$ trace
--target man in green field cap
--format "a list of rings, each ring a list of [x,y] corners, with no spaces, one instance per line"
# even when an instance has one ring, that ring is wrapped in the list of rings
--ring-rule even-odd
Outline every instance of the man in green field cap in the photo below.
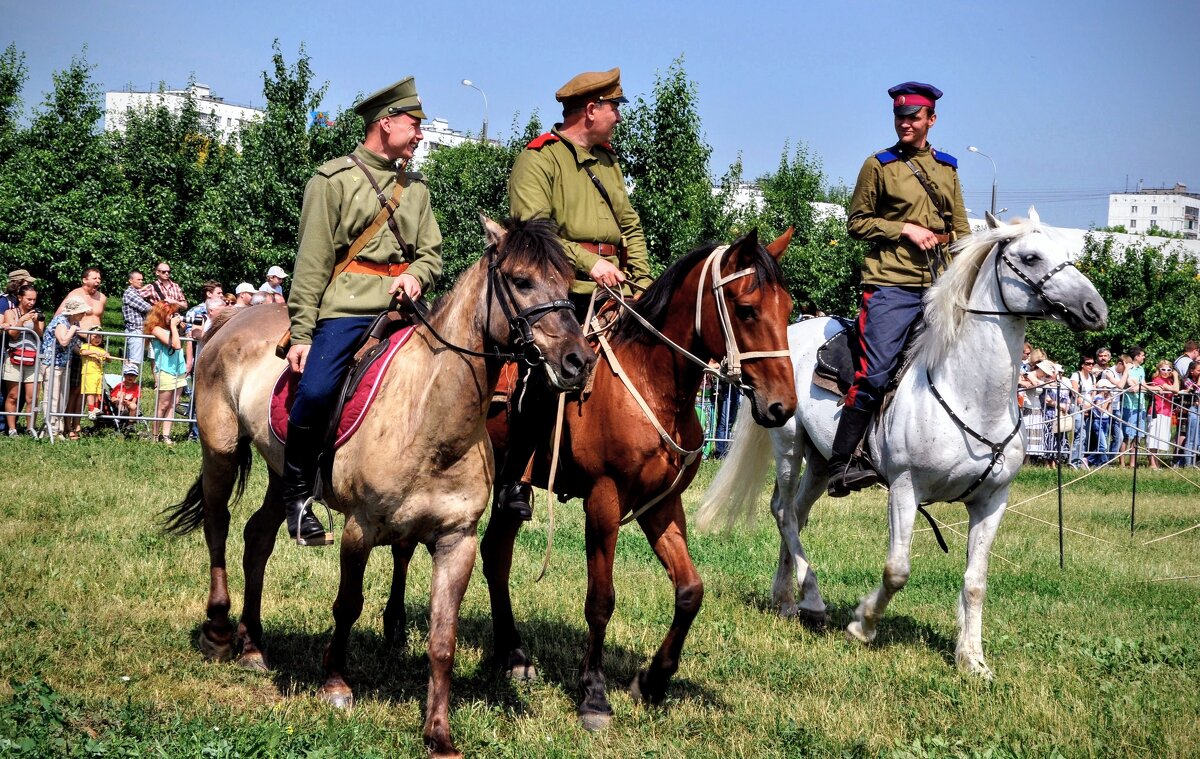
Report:
[[[516,160],[509,182],[511,216],[521,219],[548,218],[558,224],[567,254],[574,264],[576,276],[570,295],[582,322],[596,282],[616,289],[629,280],[643,288],[652,282],[641,220],[629,201],[624,178],[610,142],[614,128],[621,120],[619,106],[627,101],[621,88],[619,67],[603,72],[585,72],[574,77],[556,92],[556,100],[562,104],[564,121],[529,143]],[[528,459],[528,447],[513,438],[507,462],[498,479],[496,508],[506,510],[524,520],[531,518],[529,485],[517,481]],[[510,418],[510,429],[537,426],[520,424]]]
[[[421,121],[426,117],[412,76],[365,97],[354,109],[366,123],[365,140],[349,155],[322,164],[305,188],[293,277],[288,301],[291,335],[288,363],[301,377],[289,418],[283,473],[283,497],[289,533],[301,545],[328,545],[325,529],[310,510],[318,458],[338,390],[362,336],[376,314],[387,309],[401,291],[413,300],[432,287],[442,271],[441,234],[432,212],[428,188],[420,174],[405,169],[422,138]],[[346,261],[353,246],[357,249],[354,257],[335,277],[335,267]],[[382,209],[387,222],[369,231]]]

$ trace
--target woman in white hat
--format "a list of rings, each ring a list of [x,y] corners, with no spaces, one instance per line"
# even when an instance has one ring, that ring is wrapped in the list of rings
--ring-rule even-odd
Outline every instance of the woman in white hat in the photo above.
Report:
[[[43,412],[48,425],[55,435],[61,435],[64,428],[64,418],[60,415],[67,410],[71,383],[68,370],[74,355],[78,353],[81,342],[79,335],[81,319],[93,311],[80,297],[70,296],[63,302],[59,313],[47,324],[42,340],[41,349],[43,369]],[[79,439],[78,420],[73,424],[67,424],[68,439]]]

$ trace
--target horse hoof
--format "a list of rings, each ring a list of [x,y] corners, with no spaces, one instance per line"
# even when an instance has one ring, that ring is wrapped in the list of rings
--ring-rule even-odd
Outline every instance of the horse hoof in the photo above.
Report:
[[[872,642],[874,635],[868,636],[864,631],[862,625],[858,620],[853,620],[847,627],[845,631],[845,636],[848,641],[868,644]]]
[[[206,633],[202,631],[198,639],[198,647],[206,661],[214,662],[227,662],[232,660],[233,656],[233,648],[231,643],[218,643],[212,640]]]
[[[968,675],[980,678],[985,681],[990,682],[994,680],[994,674],[993,672],[982,657],[966,656],[956,656],[956,662],[958,669]]]
[[[248,671],[265,673],[271,671],[264,655],[260,652],[255,651],[250,653],[243,652],[237,662],[238,666],[242,669]]]
[[[602,713],[590,712],[580,714],[580,721],[584,729],[590,732],[597,732],[608,728],[612,720],[612,713]]]
[[[509,679],[517,681],[536,681],[538,678],[536,667],[530,663],[525,663],[512,666],[504,672]]]
[[[354,700],[352,692],[346,691],[322,691],[320,697],[327,703],[337,709],[348,711],[353,708]]]
[[[822,633],[826,632],[829,622],[829,615],[824,611],[817,612],[804,609],[797,609],[793,616],[802,626],[815,633]]]

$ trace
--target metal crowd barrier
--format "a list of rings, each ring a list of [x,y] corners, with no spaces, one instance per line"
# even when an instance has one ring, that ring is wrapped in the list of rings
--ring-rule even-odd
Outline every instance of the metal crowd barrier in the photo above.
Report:
[[[74,381],[81,377],[83,359],[73,352],[68,354],[62,369],[54,366],[63,347],[55,340],[50,340],[47,353],[44,342],[32,327],[22,327],[17,330],[35,338],[38,346],[32,388],[19,389],[19,395],[29,392],[33,401],[26,410],[12,415],[18,424],[23,419],[26,430],[38,437],[45,436],[52,442],[77,420],[76,425],[89,420],[93,427],[112,424],[119,430],[149,430],[151,423],[172,422],[184,427],[195,424],[190,375],[185,385],[172,391],[171,406],[174,416],[156,416],[159,391],[152,361],[146,356],[152,337],[99,330],[80,331],[80,340],[86,342],[91,335],[101,336],[103,350],[113,358],[101,361],[101,380],[98,413],[92,414],[85,408],[82,382],[76,389]],[[129,340],[144,340],[147,348],[138,364],[140,394],[137,414],[122,414],[110,397],[116,387],[123,382]],[[7,329],[0,332],[0,355],[7,364],[11,361],[9,347],[16,339],[10,338]],[[190,337],[182,337],[183,351],[196,341]],[[4,386],[5,402],[11,384],[6,381]]]

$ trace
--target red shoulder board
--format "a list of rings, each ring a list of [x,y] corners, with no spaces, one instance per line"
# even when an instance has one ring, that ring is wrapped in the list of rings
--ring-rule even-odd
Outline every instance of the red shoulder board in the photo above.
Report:
[[[539,150],[546,145],[550,143],[560,141],[560,138],[552,133],[547,132],[539,136],[526,145],[526,149]]]

